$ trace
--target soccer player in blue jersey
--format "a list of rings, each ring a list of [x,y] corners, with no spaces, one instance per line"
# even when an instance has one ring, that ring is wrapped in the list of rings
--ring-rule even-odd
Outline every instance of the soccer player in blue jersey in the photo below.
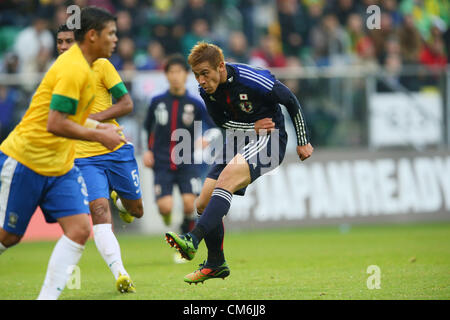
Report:
[[[207,126],[211,127],[215,126],[206,111],[202,101],[188,94],[185,84],[188,76],[189,66],[182,55],[173,55],[168,58],[164,68],[165,74],[169,84],[169,89],[164,93],[153,98],[149,107],[144,126],[148,134],[148,149],[143,158],[144,165],[153,169],[155,195],[159,212],[167,226],[171,224],[173,201],[172,193],[174,184],[178,185],[182,197],[184,217],[181,227],[181,233],[187,233],[194,227],[194,202],[201,189],[201,179],[198,165],[194,165],[194,141],[204,142],[200,132],[200,136],[196,138],[194,129],[195,121],[204,121]],[[183,163],[172,155],[177,142],[171,138],[174,131],[180,129],[189,133],[189,153],[186,158],[188,163]],[[183,262],[179,259],[180,255],[176,254],[175,262]]]
[[[246,187],[262,175],[276,168],[284,158],[287,141],[284,120],[279,104],[285,105],[293,122],[297,140],[297,154],[302,161],[310,157],[313,151],[301,106],[293,93],[267,70],[252,67],[247,65],[226,63],[221,49],[217,45],[201,42],[192,48],[188,61],[199,84],[200,93],[214,122],[221,128],[227,129],[227,140],[221,153],[212,167],[204,184],[200,195],[196,201],[197,212],[200,217],[194,229],[190,232],[179,235],[174,232],[166,232],[166,239],[172,247],[176,247],[180,254],[188,260],[193,260],[200,242],[204,239],[208,250],[207,260],[201,264],[199,269],[185,276],[184,281],[190,284],[201,282],[213,278],[226,278],[231,272],[225,260],[223,249],[224,228],[222,220],[229,210],[233,195],[244,195]]]

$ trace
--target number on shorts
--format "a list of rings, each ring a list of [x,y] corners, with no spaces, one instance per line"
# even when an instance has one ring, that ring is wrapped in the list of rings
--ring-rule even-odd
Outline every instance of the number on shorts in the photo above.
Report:
[[[134,184],[137,188],[139,185],[139,176],[137,172],[137,169],[135,169],[131,171],[131,175],[134,182]]]
[[[201,179],[199,178],[191,178],[190,183],[191,183],[192,191],[195,194],[200,194],[202,185],[201,184]]]

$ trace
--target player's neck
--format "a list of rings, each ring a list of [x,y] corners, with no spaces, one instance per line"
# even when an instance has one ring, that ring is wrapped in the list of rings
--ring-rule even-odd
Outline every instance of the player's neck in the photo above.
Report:
[[[220,71],[220,82],[218,83],[222,84],[226,82],[227,82],[228,76],[228,74],[226,66],[225,67],[223,71]]]
[[[184,96],[186,91],[186,88],[170,88],[169,91],[172,95],[177,96]]]
[[[93,50],[85,43],[78,43],[78,47],[79,46],[81,50],[83,55],[90,66],[94,63],[93,62],[99,58],[95,51]]]

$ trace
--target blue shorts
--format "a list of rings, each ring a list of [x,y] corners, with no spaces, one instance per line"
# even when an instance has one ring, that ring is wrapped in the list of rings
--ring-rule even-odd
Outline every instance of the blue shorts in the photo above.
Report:
[[[218,155],[207,176],[209,178],[217,180],[224,169],[234,157],[237,154],[241,154],[245,159],[249,166],[250,171],[251,183],[252,183],[261,176],[271,171],[280,165],[284,158],[287,144],[287,134],[285,130],[275,130],[270,135],[260,136],[253,132],[246,132],[245,134],[241,132],[237,132],[233,135],[227,136],[227,141]],[[243,188],[233,194],[244,196],[246,188]]]
[[[115,190],[120,197],[129,200],[136,200],[141,198],[140,180],[138,167],[134,155],[134,148],[132,144],[126,144],[116,151],[102,155],[85,158],[79,158],[75,160],[75,164],[81,171],[86,182],[89,202],[101,198],[110,199],[110,190]]]
[[[197,169],[182,168],[180,167],[176,170],[166,169],[160,168],[154,169],[154,185],[155,195],[156,199],[169,195],[172,195],[173,189],[174,184],[178,185],[181,194],[192,194],[199,195],[202,187],[202,181]]]
[[[9,232],[20,236],[24,234],[31,218],[39,205],[47,222],[52,223],[57,222],[57,218],[79,214],[89,214],[86,185],[79,169],[75,166],[65,175],[53,177],[45,176],[39,174],[23,165],[12,158],[0,152],[0,227]]]

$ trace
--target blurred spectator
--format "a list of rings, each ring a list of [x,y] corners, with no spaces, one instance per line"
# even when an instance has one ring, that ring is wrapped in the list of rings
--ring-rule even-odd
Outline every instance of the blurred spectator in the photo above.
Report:
[[[398,36],[401,49],[401,53],[405,64],[415,64],[418,62],[420,53],[422,48],[422,39],[420,34],[416,27],[415,28],[413,17],[410,15],[405,15],[403,21],[403,22],[399,28]]]
[[[184,32],[188,33],[190,32],[194,32],[193,29],[196,21],[200,20],[204,20],[209,27],[212,22],[212,13],[211,15],[212,10],[209,4],[204,0],[188,0],[186,4],[182,10],[179,17],[181,21],[184,28]]]
[[[163,46],[157,41],[151,41],[147,47],[147,54],[143,56],[138,57],[136,64],[138,70],[162,70],[164,62],[165,56],[165,52]]]
[[[116,17],[117,18],[116,23],[117,31],[117,35],[119,39],[126,37],[134,37],[135,35],[135,31],[134,33],[132,22],[132,18],[129,12],[125,10],[121,10],[117,12]]]
[[[383,67],[385,72],[382,77],[378,83],[377,90],[381,92],[390,92],[399,91],[401,92],[405,90],[412,91],[418,91],[420,88],[420,83],[416,76],[403,76],[402,71],[403,63],[400,54],[393,54],[395,53],[389,55],[385,58]]]
[[[281,30],[281,41],[283,45],[283,51],[286,56],[298,56],[300,52],[301,47],[305,45],[305,40],[307,37],[307,22],[304,9],[299,5],[297,0],[277,0],[278,14],[278,18]]]
[[[254,10],[258,0],[238,0],[238,8],[242,16],[243,24],[243,28],[242,32],[245,34],[247,41],[250,46],[253,46],[255,41],[254,22]]]
[[[13,128],[14,122],[14,109],[18,101],[18,93],[16,89],[5,87],[7,86],[0,85],[0,143],[6,138],[9,133]]]
[[[374,44],[376,55],[379,62],[381,62],[385,55],[386,41],[394,36],[395,36],[395,30],[392,22],[392,18],[390,14],[381,11],[380,25],[380,29],[373,29],[369,31],[369,35]]]
[[[330,12],[324,15],[319,25],[315,26],[311,31],[311,42],[314,57],[318,66],[326,66],[347,63],[349,59],[350,45],[350,39],[344,28],[340,26],[337,16]]]
[[[192,27],[190,32],[186,33],[182,39],[182,51],[186,58],[189,54],[191,49],[197,42],[201,41],[210,42],[214,42],[210,33],[210,26],[208,20],[201,18],[192,21]]]
[[[22,72],[29,72],[41,70],[41,65],[45,63],[43,59],[48,58],[48,62],[54,49],[54,36],[48,29],[48,20],[47,20],[41,16],[36,16],[33,21],[33,24],[19,33],[14,48],[15,53],[19,56],[19,70]]]
[[[364,66],[372,70],[376,68],[377,64],[374,46],[371,39],[365,32],[362,18],[359,14],[353,13],[348,16],[347,26],[347,30],[350,40],[351,51],[353,56],[353,63]]]
[[[117,53],[113,54],[110,60],[117,70],[123,70],[125,65],[129,65],[130,63],[134,64],[135,45],[133,40],[129,37],[125,37],[118,40]]]
[[[327,10],[334,13],[339,21],[340,25],[344,26],[347,22],[351,14],[356,13],[356,5],[353,0],[336,0],[332,1],[329,1]]]
[[[230,34],[228,42],[228,51],[226,55],[228,61],[232,62],[243,63],[248,64],[249,60],[248,47],[247,39],[243,33],[239,31],[235,31]]]
[[[250,60],[250,65],[258,66],[264,68],[274,68],[285,67],[287,64],[286,57],[282,54],[281,46],[277,37],[271,34],[265,34],[260,40],[260,45],[257,49],[252,52]]]
[[[398,0],[384,0],[380,2],[381,7],[381,11],[387,13],[391,16],[392,22],[395,27],[397,27],[401,24],[402,20],[402,16],[398,10],[397,1]]]
[[[446,68],[447,62],[447,56],[445,51],[445,47],[444,40],[442,34],[442,29],[437,25],[433,25],[430,32],[431,35],[429,39],[425,44],[422,49],[420,53],[420,62],[428,67],[432,70],[438,73]]]

